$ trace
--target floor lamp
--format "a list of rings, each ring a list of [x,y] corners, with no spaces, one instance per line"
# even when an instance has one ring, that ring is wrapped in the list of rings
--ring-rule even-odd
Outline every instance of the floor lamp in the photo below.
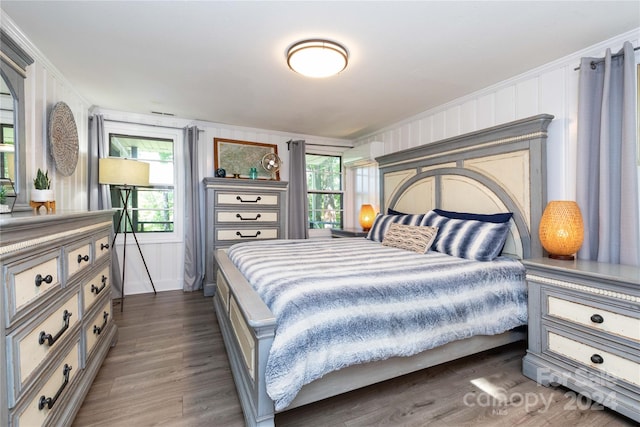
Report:
[[[131,194],[134,187],[143,186],[149,186],[149,164],[144,162],[122,158],[101,158],[99,161],[99,183],[107,185],[114,186],[120,190],[119,193],[123,208],[119,215],[116,225],[115,232],[111,247],[115,249],[115,241],[122,228],[124,236],[121,293],[121,312],[123,311],[125,294],[124,292],[125,282],[127,238],[127,223],[128,223],[135,241],[151,284],[155,295],[157,293],[139,243],[137,238],[131,217],[128,210]],[[122,227],[122,220],[125,220],[124,229]]]

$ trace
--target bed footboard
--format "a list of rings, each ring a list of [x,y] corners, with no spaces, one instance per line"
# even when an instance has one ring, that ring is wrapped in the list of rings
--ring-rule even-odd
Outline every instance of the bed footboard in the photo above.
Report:
[[[275,318],[242,275],[232,264],[224,250],[220,249],[215,254],[218,266],[214,306],[228,356],[234,380],[245,418],[246,426],[274,426],[274,407],[273,402],[266,393],[266,387],[264,383],[266,362],[275,332]]]

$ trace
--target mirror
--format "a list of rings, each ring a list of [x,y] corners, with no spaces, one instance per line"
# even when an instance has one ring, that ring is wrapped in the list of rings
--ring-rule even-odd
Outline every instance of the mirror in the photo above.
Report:
[[[19,46],[9,36],[4,29],[0,29],[0,114],[0,175],[4,178],[10,178],[14,183],[15,191],[17,196],[14,210],[29,209],[27,197],[26,164],[25,113],[24,106],[24,81],[26,77],[26,67],[33,63],[33,59]]]

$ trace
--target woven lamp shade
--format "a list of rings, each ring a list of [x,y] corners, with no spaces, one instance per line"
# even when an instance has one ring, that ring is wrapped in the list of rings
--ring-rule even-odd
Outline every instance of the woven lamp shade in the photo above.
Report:
[[[539,235],[542,246],[547,250],[550,258],[570,260],[574,260],[574,255],[580,248],[582,244],[584,236],[583,222],[580,210],[576,202],[570,201],[552,201],[547,206],[542,216],[539,228]]]
[[[372,205],[368,204],[363,204],[360,210],[359,221],[363,231],[369,231],[373,224],[376,214],[375,210]]]

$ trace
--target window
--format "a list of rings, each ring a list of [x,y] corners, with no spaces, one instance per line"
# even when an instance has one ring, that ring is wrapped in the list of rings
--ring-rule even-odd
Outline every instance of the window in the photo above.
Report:
[[[109,134],[109,156],[140,160],[150,164],[150,187],[135,187],[132,191],[129,206],[129,210],[134,228],[136,233],[162,232],[174,232],[174,139],[155,138],[140,136],[117,134]],[[116,187],[111,187],[112,206],[118,208],[123,208],[122,200],[119,194],[122,190]],[[129,225],[122,221],[120,232],[125,226],[129,232]]]
[[[343,199],[341,165],[341,156],[306,154],[306,161],[307,185],[308,199],[309,221],[309,228],[343,228]]]

